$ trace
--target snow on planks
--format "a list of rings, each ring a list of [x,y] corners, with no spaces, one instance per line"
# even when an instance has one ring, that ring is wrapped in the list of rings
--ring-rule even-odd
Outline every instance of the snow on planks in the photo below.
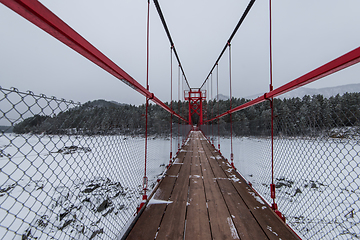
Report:
[[[171,166],[157,188],[150,202],[135,223],[126,239],[229,239],[299,239],[258,196],[252,190],[241,177],[220,155],[206,140],[200,131],[192,131],[189,140],[177,157],[176,163]]]

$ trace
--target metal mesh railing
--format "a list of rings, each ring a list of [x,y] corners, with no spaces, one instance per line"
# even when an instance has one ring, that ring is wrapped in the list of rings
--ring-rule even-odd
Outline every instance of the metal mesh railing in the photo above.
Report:
[[[286,215],[289,224],[301,234],[306,239],[317,239],[321,238],[332,239],[352,239],[360,238],[360,190],[360,150],[359,146],[360,134],[360,117],[359,113],[360,101],[360,93],[347,93],[341,96],[332,97],[328,99],[318,95],[311,98],[307,96],[302,99],[300,109],[289,109],[279,106],[277,111],[276,128],[278,135],[275,141],[275,170],[277,193],[277,201],[282,212]],[[298,101],[293,99],[291,103],[295,105]]]
[[[327,99],[319,95],[282,100],[274,99],[274,181],[276,192],[276,202],[280,211],[286,218],[286,223],[304,239],[356,239],[360,238],[360,151],[359,143],[360,137],[360,93],[347,93],[342,96],[338,95]],[[234,135],[233,139],[234,159],[235,167],[252,185],[271,206],[272,201],[270,187],[272,181],[271,170],[271,115],[269,103],[265,102],[235,113],[233,125]],[[226,158],[230,159],[230,136],[224,131],[220,133],[221,151]],[[201,127],[210,139],[220,139],[216,134],[212,135],[212,125]],[[230,128],[229,124],[224,121],[219,127],[226,130]],[[214,124],[214,129],[219,128]]]
[[[36,95],[31,92],[21,92],[16,89],[8,89],[0,88],[1,129],[0,144],[0,235],[2,239],[96,239],[113,239],[121,235],[133,218],[142,195],[142,185],[144,170],[144,154],[145,150],[143,130],[144,120],[140,111],[135,117],[138,121],[126,118],[131,115],[128,106],[108,106],[106,102],[97,101],[83,105],[43,95]],[[158,176],[165,170],[169,160],[169,130],[158,132],[157,125],[165,129],[158,119],[153,121],[149,131],[148,146],[148,160],[147,167],[150,191],[155,187]],[[173,152],[177,150],[177,139],[183,140],[186,133],[182,130],[178,139],[176,131],[173,135]],[[170,126],[169,120],[165,122]]]

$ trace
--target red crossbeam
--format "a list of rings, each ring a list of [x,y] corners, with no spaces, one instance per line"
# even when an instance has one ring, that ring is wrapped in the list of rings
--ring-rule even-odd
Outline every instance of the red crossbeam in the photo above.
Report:
[[[360,47],[355,49],[331,61],[308,73],[286,84],[255,99],[221,114],[205,122],[209,122],[230,114],[257,104],[267,100],[281,95],[292,90],[293,90],[322,78],[360,62]]]
[[[52,12],[38,1],[30,0],[0,0],[0,2],[29,21],[68,46],[94,63],[140,93],[144,96],[151,99],[156,104],[177,117],[187,122],[184,118],[174,112],[170,108],[134,79],[91,44],[74,30]]]

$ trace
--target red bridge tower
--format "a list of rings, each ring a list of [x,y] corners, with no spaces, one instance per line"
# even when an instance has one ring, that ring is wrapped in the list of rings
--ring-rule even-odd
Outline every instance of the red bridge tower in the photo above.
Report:
[[[189,101],[189,124],[192,125],[192,115],[196,114],[199,116],[199,120],[198,125],[202,125],[203,123],[203,114],[202,101],[205,100],[206,100],[206,90],[201,90],[198,88],[192,88],[189,90],[185,90],[184,93],[185,97],[184,95],[186,101]]]

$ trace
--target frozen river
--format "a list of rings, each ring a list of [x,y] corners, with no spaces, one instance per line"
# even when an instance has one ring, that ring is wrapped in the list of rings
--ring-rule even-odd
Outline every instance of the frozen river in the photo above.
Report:
[[[0,161],[0,182],[1,186],[0,199],[0,235],[5,239],[44,239],[50,236],[61,239],[114,239],[133,216],[142,193],[142,184],[144,172],[144,138],[121,136],[49,136],[5,134],[0,139],[1,156]],[[360,173],[360,148],[355,140],[280,138],[274,141],[274,175],[276,187],[276,200],[280,210],[285,216],[289,225],[304,239],[359,239],[360,225],[359,199]],[[264,198],[267,202],[271,203],[270,193],[271,171],[270,138],[234,138],[234,163],[238,170]],[[164,171],[169,159],[169,139],[161,138],[149,138],[147,173],[149,180],[149,189],[153,188],[159,175]],[[221,151],[229,160],[230,152],[230,138],[221,138]],[[173,141],[174,154],[177,143]]]
[[[280,210],[285,216],[288,224],[304,239],[360,239],[360,146],[358,140],[321,138],[317,139],[295,138],[274,138],[274,181],[276,188],[276,202]],[[254,188],[271,204],[272,200],[270,196],[271,172],[271,138],[260,138],[244,137],[233,139],[234,163],[237,169],[247,181],[251,182]],[[230,138],[221,138],[221,151],[226,158],[230,159]]]

